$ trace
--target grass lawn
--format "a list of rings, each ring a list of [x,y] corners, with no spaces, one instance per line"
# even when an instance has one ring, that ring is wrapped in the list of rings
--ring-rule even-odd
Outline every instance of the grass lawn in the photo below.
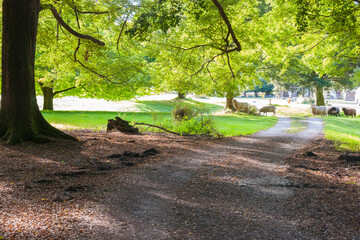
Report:
[[[215,125],[219,132],[223,135],[229,137],[231,136],[248,135],[255,133],[258,131],[266,129],[272,127],[277,123],[277,117],[255,116],[248,115],[230,114],[232,115],[220,116],[214,116],[215,120]]]
[[[324,132],[326,138],[333,141],[337,143],[337,148],[341,150],[354,151],[360,151],[360,118],[340,117],[325,117],[324,120],[325,125]]]
[[[137,110],[142,112],[109,112],[87,111],[42,111],[43,115],[49,122],[58,126],[61,125],[67,129],[82,128],[86,128],[96,130],[106,130],[107,119],[113,119],[117,116],[129,121],[149,123],[149,124],[160,125],[165,122],[171,120],[171,111],[178,103],[179,105],[188,104],[201,111],[205,109],[207,113],[212,113],[223,109],[223,107],[218,105],[198,102],[190,100],[186,100],[182,102],[174,101],[139,101],[136,106]],[[223,116],[215,115],[215,126],[219,133],[225,136],[235,136],[252,134],[260,130],[266,129],[275,125],[277,121],[277,117],[252,116],[236,114]]]

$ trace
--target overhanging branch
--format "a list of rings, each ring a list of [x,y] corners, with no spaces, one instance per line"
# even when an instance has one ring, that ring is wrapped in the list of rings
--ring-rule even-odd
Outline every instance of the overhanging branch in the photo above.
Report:
[[[68,32],[77,37],[81,39],[84,39],[89,40],[101,46],[104,46],[105,44],[105,43],[89,35],[82,34],[78,32],[73,29],[67,24],[64,21],[59,14],[54,6],[50,4],[45,4],[47,5],[42,5],[42,9],[49,9],[52,13],[55,18],[61,26],[65,28]]]
[[[227,25],[228,30],[231,35],[234,42],[236,46],[237,47],[233,50],[240,51],[241,51],[241,46],[237,38],[236,37],[235,33],[227,16],[225,12],[220,3],[216,0],[212,0],[212,1],[217,8],[226,25]]]

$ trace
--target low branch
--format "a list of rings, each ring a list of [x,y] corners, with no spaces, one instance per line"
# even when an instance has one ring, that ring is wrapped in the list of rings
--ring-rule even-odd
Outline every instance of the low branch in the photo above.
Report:
[[[56,91],[53,93],[54,95],[64,92],[71,90],[76,88],[76,86],[75,86],[62,90]]]
[[[150,124],[145,123],[141,122],[143,123],[139,123],[135,122],[134,125],[134,126],[137,125],[143,125],[151,127],[154,127],[170,133],[177,135],[184,135],[182,134],[168,130],[162,127]]]
[[[53,15],[60,25],[64,27],[68,32],[77,37],[81,39],[84,39],[89,40],[101,46],[104,46],[105,44],[105,43],[89,35],[82,34],[78,32],[73,29],[67,24],[64,21],[59,14],[54,6],[50,4],[45,4],[47,5],[42,5],[42,9],[49,9],[52,13]]]

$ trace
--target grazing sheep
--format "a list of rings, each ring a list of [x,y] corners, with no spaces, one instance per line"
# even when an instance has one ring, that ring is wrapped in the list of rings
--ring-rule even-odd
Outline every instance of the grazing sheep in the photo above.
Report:
[[[340,109],[337,107],[332,107],[328,109],[327,114],[329,115],[336,116],[340,116]]]
[[[356,109],[352,108],[342,108],[343,111],[346,116],[351,116],[356,117]]]
[[[327,108],[324,106],[317,106],[311,105],[312,113],[314,116],[319,115],[325,115],[326,117],[327,113]]]
[[[233,105],[237,111],[241,111],[239,110],[245,111],[248,115],[249,113],[250,106],[249,103],[241,102],[236,101],[238,100],[233,99]]]
[[[264,113],[267,115],[268,112],[272,112],[273,114],[273,116],[275,116],[276,110],[276,106],[270,105],[262,107],[259,111],[260,116],[262,111]]]

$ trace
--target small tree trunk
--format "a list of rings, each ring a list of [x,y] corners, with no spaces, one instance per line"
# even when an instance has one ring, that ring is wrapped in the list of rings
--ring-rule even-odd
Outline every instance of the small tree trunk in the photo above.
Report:
[[[43,110],[54,110],[53,105],[53,100],[55,95],[54,93],[54,89],[50,87],[45,87],[41,86],[41,89],[43,93]]]
[[[315,86],[316,100],[316,106],[325,106],[324,96],[323,91],[323,87],[317,86]]]
[[[185,99],[186,95],[186,93],[184,93],[178,92],[178,97],[177,98],[182,100]]]

